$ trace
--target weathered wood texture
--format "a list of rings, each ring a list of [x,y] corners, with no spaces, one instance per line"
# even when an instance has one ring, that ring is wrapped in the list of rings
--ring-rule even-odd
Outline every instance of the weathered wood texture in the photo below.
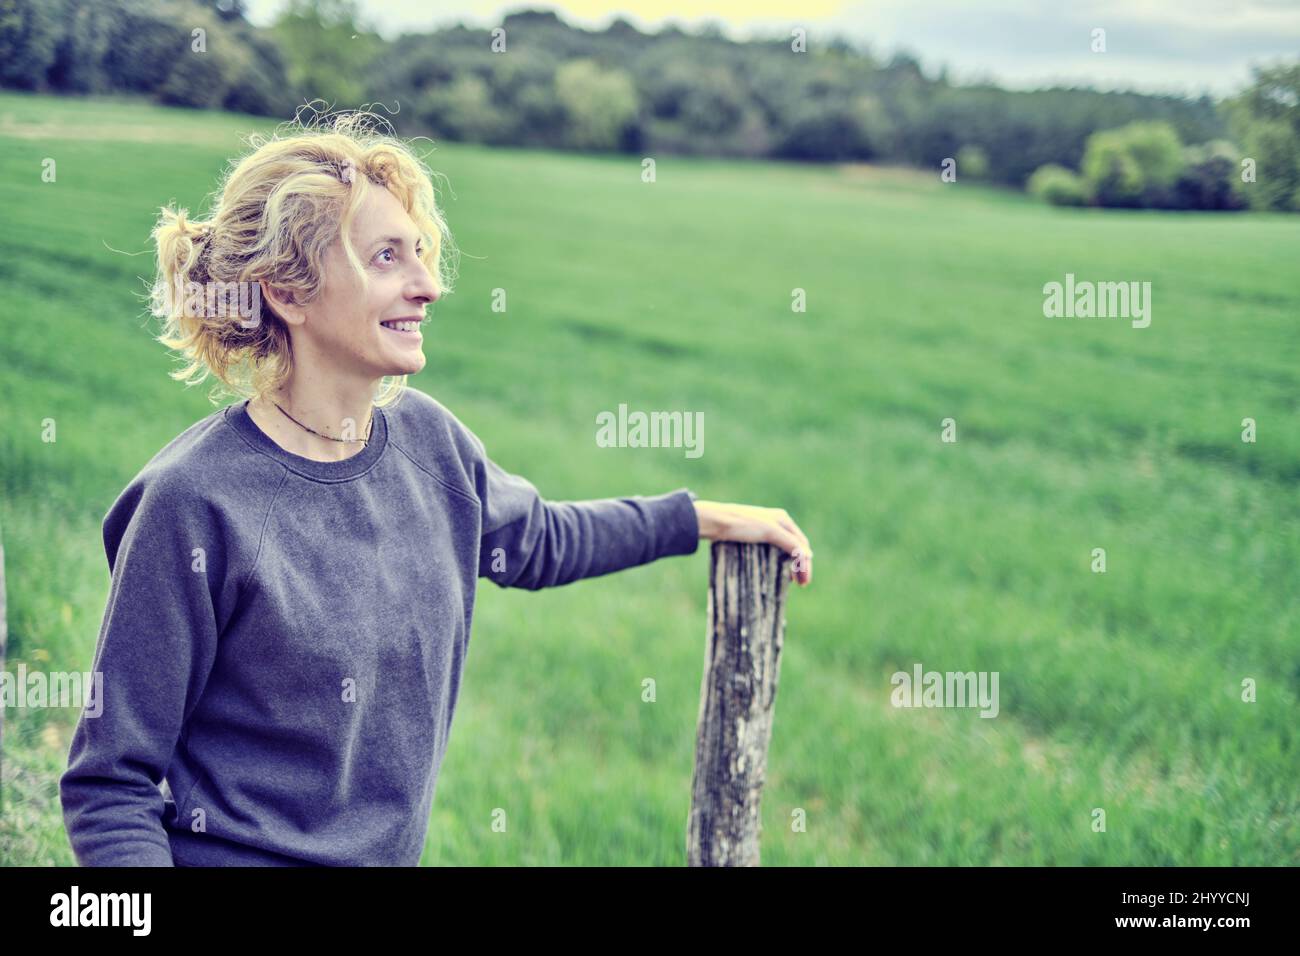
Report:
[[[711,548],[708,624],[687,842],[688,866],[759,866],[760,810],[784,633],[784,607],[789,584],[790,556],[773,545],[714,541]]]

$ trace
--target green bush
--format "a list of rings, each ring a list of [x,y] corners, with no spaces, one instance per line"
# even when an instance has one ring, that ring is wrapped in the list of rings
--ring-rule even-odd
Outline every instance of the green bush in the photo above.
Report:
[[[1031,194],[1053,205],[1064,206],[1081,206],[1086,204],[1090,197],[1085,183],[1082,178],[1072,171],[1056,164],[1047,164],[1040,167],[1033,173],[1028,181],[1027,188]]]
[[[986,179],[989,172],[989,161],[986,151],[978,146],[968,145],[961,148],[956,155],[957,173],[958,177],[965,177],[973,179]]]
[[[557,70],[555,81],[556,95],[566,114],[566,137],[569,145],[576,149],[609,150],[618,149],[628,128],[635,123],[638,112],[638,100],[635,86],[630,76],[621,70],[603,68],[592,59],[578,59],[566,63]]]
[[[487,82],[477,74],[468,72],[459,75],[450,83],[439,85],[426,90],[416,104],[416,113],[437,136],[459,141],[494,142],[503,126],[504,120],[492,101],[491,90]]]
[[[1256,119],[1250,126],[1246,139],[1246,155],[1255,161],[1255,182],[1242,184],[1252,207],[1260,210],[1289,211],[1300,211],[1300,136],[1284,121]]]
[[[202,109],[212,109],[220,106],[229,85],[220,53],[204,52],[187,49],[177,57],[167,79],[158,90],[158,100],[164,104]]]
[[[1161,121],[1144,121],[1092,134],[1087,141],[1080,171],[1096,203],[1105,206],[1134,207],[1140,206],[1159,207],[1173,205],[1173,190],[1183,167],[1182,143],[1171,124]]]
[[[1184,149],[1184,166],[1175,186],[1176,208],[1212,210],[1237,210],[1245,208],[1246,200],[1240,179],[1241,159],[1240,151],[1230,142],[1218,140]]]

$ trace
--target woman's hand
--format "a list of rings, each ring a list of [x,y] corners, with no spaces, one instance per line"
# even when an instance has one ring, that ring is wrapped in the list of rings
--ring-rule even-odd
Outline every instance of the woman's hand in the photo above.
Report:
[[[811,582],[813,553],[807,538],[784,509],[700,500],[694,502],[700,529],[700,537],[718,541],[732,541],[752,543],[770,543],[791,554],[794,559],[790,578],[801,586],[806,586]]]

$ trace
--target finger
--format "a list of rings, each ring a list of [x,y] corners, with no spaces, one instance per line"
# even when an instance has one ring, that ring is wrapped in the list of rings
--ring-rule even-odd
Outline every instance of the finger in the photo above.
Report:
[[[807,538],[789,513],[783,509],[776,509],[775,514],[775,521],[789,531],[807,542]]]
[[[794,522],[788,517],[778,518],[778,524],[797,537],[801,543],[798,552],[794,555],[795,559],[791,574],[792,578],[804,586],[811,582],[813,554],[810,543],[807,538]]]
[[[802,586],[810,582],[812,569],[810,549],[797,537],[780,526],[772,525],[767,540],[788,553],[794,558],[790,570],[790,578]]]
[[[764,540],[779,547],[784,551],[794,556],[795,552],[802,550],[803,544],[798,537],[779,525],[768,525],[764,536]]]
[[[806,536],[794,521],[788,517],[778,518],[778,523],[784,528],[796,536],[802,543],[802,549],[810,556],[812,551],[810,543]]]
[[[809,584],[812,578],[812,564],[813,558],[811,552],[801,548],[794,552],[795,559],[792,568],[792,578],[802,586]]]

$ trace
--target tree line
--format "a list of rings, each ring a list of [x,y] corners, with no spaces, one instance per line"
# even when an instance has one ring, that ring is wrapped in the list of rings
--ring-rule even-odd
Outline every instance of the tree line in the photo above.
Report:
[[[954,84],[945,73],[927,77],[914,57],[901,51],[883,59],[843,38],[784,36],[734,43],[714,24],[690,33],[672,26],[650,35],[619,19],[600,32],[572,27],[548,9],[511,13],[496,27],[455,26],[387,41],[361,23],[355,0],[290,0],[268,28],[248,22],[242,0],[0,0],[0,84],[13,88],[86,94],[116,92],[147,94],[166,104],[286,117],[305,101],[320,98],[340,109],[380,103],[397,108],[402,134],[490,144],[654,155],[668,153],[831,162],[900,163],[935,169],[955,158],[957,175],[1030,190],[1051,203],[1195,209],[1300,209],[1300,64],[1257,69],[1250,87],[1227,100],[1070,88],[1012,91],[989,84]]]

